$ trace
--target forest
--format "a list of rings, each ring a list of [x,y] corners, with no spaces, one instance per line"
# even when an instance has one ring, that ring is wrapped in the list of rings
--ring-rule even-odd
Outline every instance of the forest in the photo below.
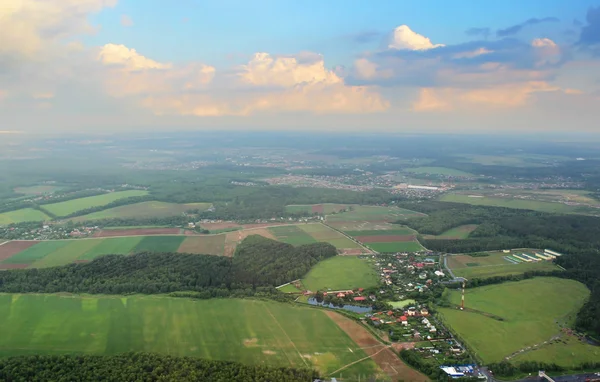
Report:
[[[562,215],[523,210],[492,207],[475,207],[463,204],[432,202],[425,203],[411,202],[400,203],[404,207],[427,213],[427,217],[410,220],[404,223],[424,234],[438,234],[450,228],[465,224],[480,224],[476,230],[472,232],[468,239],[454,240],[433,240],[420,238],[420,242],[430,250],[452,253],[462,253],[513,248],[548,248],[567,254],[556,259],[556,263],[567,270],[561,277],[568,277],[584,283],[591,291],[591,296],[578,315],[575,327],[600,338],[600,261],[600,218],[580,215]]]
[[[248,237],[239,245],[233,258],[216,256],[168,253],[142,253],[130,256],[112,255],[103,256],[88,263],[41,269],[11,270],[0,272],[0,292],[15,293],[47,293],[68,292],[72,293],[117,294],[137,293],[150,294],[182,292],[197,292],[185,296],[198,298],[262,296],[283,296],[273,287],[303,277],[312,266],[321,260],[336,255],[337,251],[332,245],[325,243],[308,244],[297,247],[254,235]]]
[[[249,366],[240,363],[201,359],[190,357],[179,357],[146,353],[127,353],[112,356],[74,355],[24,356],[0,359],[0,381],[26,381],[30,382],[55,381],[112,381],[116,382],[127,381],[203,381],[226,382],[236,381],[245,382],[273,381],[284,382],[303,382],[312,381],[320,376],[313,370],[281,367],[277,368],[259,365]]]

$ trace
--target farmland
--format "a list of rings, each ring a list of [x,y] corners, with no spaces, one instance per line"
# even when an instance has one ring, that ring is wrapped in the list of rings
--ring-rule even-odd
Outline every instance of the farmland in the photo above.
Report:
[[[61,189],[61,187],[50,185],[35,185],[37,186],[16,187],[14,190],[15,193],[29,196],[36,195],[40,195],[50,193],[52,193]]]
[[[32,221],[43,221],[52,219],[48,215],[38,210],[31,208],[25,208],[18,210],[0,213],[0,225],[7,225],[17,223]]]
[[[362,230],[345,230],[346,227],[341,226],[345,233],[351,236],[360,242],[368,248],[375,251],[384,253],[389,252],[411,252],[420,251],[424,249],[417,240],[415,231],[407,227],[399,225],[385,224],[375,228],[371,225],[364,225],[363,228],[371,228]],[[355,229],[362,226],[350,226]]]
[[[221,235],[199,236],[194,236],[188,237],[182,242],[177,251],[181,253],[191,253],[215,255],[223,255],[225,242],[225,234],[219,234]]]
[[[307,215],[320,214],[332,214],[337,213],[346,209],[350,206],[347,205],[328,203],[323,204],[307,205],[289,205],[285,207],[286,212],[290,213]]]
[[[455,169],[451,168],[443,167],[418,167],[414,168],[409,168],[404,171],[406,172],[418,174],[433,175],[437,175],[457,177],[473,177],[474,175],[470,173]]]
[[[283,242],[294,245],[300,245],[314,243],[318,242],[313,237],[297,226],[291,225],[293,226],[287,226],[273,227],[269,229],[275,236],[277,240]]]
[[[329,243],[333,245],[339,249],[360,249],[361,247],[356,243],[345,236],[325,225],[321,224],[307,224],[298,226],[301,230],[312,236],[316,240],[320,242],[325,242]]]
[[[94,207],[99,207],[104,206],[120,199],[138,196],[143,196],[148,194],[148,191],[133,190],[123,191],[115,192],[94,196],[45,205],[42,208],[52,214],[60,217],[69,215],[78,211]]]
[[[424,250],[424,249],[418,242],[414,241],[406,241],[402,242],[396,242],[384,243],[386,242],[378,243],[368,243],[367,246],[371,249],[378,252],[382,253],[405,252],[416,252]]]
[[[482,206],[503,207],[507,208],[522,209],[553,213],[591,214],[596,214],[600,213],[598,208],[589,207],[585,205],[569,205],[564,203],[544,201],[533,199],[527,199],[508,197],[486,196],[478,194],[469,195],[463,194],[448,193],[443,195],[439,198],[440,201],[462,203],[473,205]]]
[[[277,366],[313,367],[325,375],[367,356],[323,311],[270,302],[232,299],[203,301],[152,296],[107,297],[89,296],[80,297],[49,295],[0,295],[0,327],[9,328],[0,339],[0,356],[35,354],[114,354],[130,351],[141,351],[200,357],[208,359],[237,361],[247,364],[267,364]],[[351,369],[364,377],[378,373],[379,369],[372,360],[366,359]]]
[[[374,268],[367,260],[352,256],[337,256],[320,262],[313,267],[302,281],[303,285],[309,290],[313,291],[330,289],[335,290],[358,288],[358,287],[367,288],[377,285],[379,278],[377,273]]]
[[[557,266],[550,261],[541,261],[528,263],[524,262],[515,264],[505,259],[506,255],[525,253],[533,254],[536,250],[520,249],[522,250],[514,250],[510,253],[496,252],[488,252],[489,256],[483,256],[457,255],[447,256],[447,262],[448,266],[457,277],[472,278],[485,278],[499,276],[515,275],[534,270],[546,271],[559,270]]]
[[[150,201],[121,206],[112,208],[73,218],[70,220],[77,222],[96,220],[103,219],[122,218],[126,219],[133,218],[156,218],[176,216],[181,215],[183,212],[194,209],[204,210],[208,209],[211,205],[210,203],[196,203],[180,204],[154,201]]]
[[[417,212],[395,207],[367,206],[353,206],[350,211],[328,216],[326,218],[327,223],[334,222],[364,221],[367,222],[392,222],[401,219],[414,218],[412,217],[425,216],[422,214]]]
[[[447,230],[439,235],[424,235],[424,238],[429,239],[443,239],[450,240],[461,239],[465,239],[469,237],[470,233],[474,231],[479,225],[473,224],[463,225]]]
[[[473,351],[486,363],[497,362],[521,349],[542,343],[556,336],[569,336],[560,331],[559,324],[571,324],[589,294],[589,290],[582,284],[572,280],[552,278],[535,278],[522,281],[491,285],[467,290],[465,297],[465,311],[449,308],[440,309],[446,323],[456,331]],[[580,362],[590,357],[581,352],[575,353],[566,359],[555,358],[558,364],[568,365]],[[524,354],[529,359],[546,362],[542,345],[542,351],[536,350]],[[460,291],[451,291],[450,301],[455,304],[460,304]],[[593,352],[594,348],[588,345],[579,348],[588,352]],[[487,316],[481,313],[491,314],[503,318],[500,320]],[[554,346],[560,348],[560,344]]]

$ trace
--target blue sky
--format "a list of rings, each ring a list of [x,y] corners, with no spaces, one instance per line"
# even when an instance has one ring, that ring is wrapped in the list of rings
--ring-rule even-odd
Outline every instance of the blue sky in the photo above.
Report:
[[[408,1],[309,0],[305,1],[269,0],[255,1],[145,0],[8,0],[10,7],[0,8],[0,116],[0,131],[144,129],[226,129],[230,128],[267,129],[363,130],[402,131],[561,131],[567,126],[583,131],[595,132],[600,107],[600,0]]]

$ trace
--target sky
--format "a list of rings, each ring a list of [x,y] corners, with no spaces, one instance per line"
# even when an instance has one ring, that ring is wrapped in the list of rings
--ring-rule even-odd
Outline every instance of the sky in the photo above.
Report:
[[[407,1],[309,0],[218,0],[2,0],[0,14],[0,134],[36,133],[196,130],[272,130],[388,132],[500,133],[573,132],[600,133],[600,10],[600,0],[504,0],[500,1],[436,0]]]

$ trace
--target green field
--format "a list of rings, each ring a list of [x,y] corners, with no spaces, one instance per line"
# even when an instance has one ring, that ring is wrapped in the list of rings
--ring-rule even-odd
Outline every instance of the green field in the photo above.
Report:
[[[0,213],[0,225],[6,225],[30,221],[39,221],[52,220],[49,216],[42,212],[31,208],[27,208],[8,212]]]
[[[303,292],[297,288],[296,287],[294,284],[288,284],[280,288],[278,288],[278,290],[284,293],[298,293]]]
[[[148,191],[134,190],[129,190],[127,191],[123,191],[115,192],[94,196],[76,199],[62,202],[44,205],[42,208],[47,211],[57,216],[66,216],[76,212],[82,210],[94,207],[104,206],[120,199],[138,196],[143,196],[148,194]]]
[[[417,174],[443,175],[441,176],[467,177],[473,177],[474,175],[470,173],[455,169],[451,168],[441,167],[418,167],[414,168],[409,168],[404,171]]]
[[[406,242],[392,242],[370,243],[365,243],[365,245],[375,251],[382,253],[405,252],[415,252],[425,250],[418,242],[414,241],[408,241]]]
[[[311,205],[289,205],[285,207],[285,211],[289,213],[303,214],[308,215],[312,215],[316,213],[322,206],[323,214],[329,214],[336,213],[347,208],[349,205],[342,204],[326,203],[321,204]]]
[[[350,249],[361,248],[360,245],[345,236],[337,231],[325,225],[318,223],[320,224],[312,224],[298,225],[297,227],[308,234],[312,237],[319,242],[325,242],[329,243],[333,245],[339,249]]]
[[[542,212],[578,214],[597,213],[597,209],[584,206],[572,206],[561,203],[532,200],[527,200],[512,198],[505,198],[484,196],[480,197],[474,197],[464,194],[454,194],[451,193],[442,195],[439,199],[440,201],[462,203],[481,206],[503,207],[508,208],[533,210]]]
[[[15,193],[26,195],[38,195],[50,193],[54,192],[61,189],[61,187],[50,185],[37,185],[35,186],[18,187],[14,189]]]
[[[298,245],[316,243],[317,241],[313,237],[297,226],[279,226],[269,228],[269,230],[279,241],[294,245]]]
[[[389,302],[389,303],[393,308],[397,309],[401,309],[407,307],[407,306],[415,304],[416,301],[412,299],[408,299],[404,300],[398,301]]]
[[[535,350],[518,355],[511,360],[517,363],[525,361],[530,361],[543,360],[547,363],[552,363],[559,364],[567,368],[579,366],[583,362],[597,362],[600,357],[600,347],[590,345],[572,336],[564,336],[559,340],[543,346]]]
[[[524,253],[531,254],[540,250],[530,249],[522,249],[518,250],[513,250],[509,253],[497,252],[487,252],[490,256],[480,257],[476,257],[468,255],[454,255],[446,257],[448,266],[457,277],[472,278],[485,278],[497,276],[515,275],[534,270],[547,271],[561,270],[553,262],[544,260],[530,263],[525,262],[514,264],[504,259],[507,255]]]
[[[0,298],[0,327],[4,329],[0,341],[0,356],[44,354],[114,354],[131,351],[157,352],[181,356],[193,356],[208,359],[237,361],[247,364],[266,364],[276,366],[314,367],[325,375],[367,356],[322,310],[255,300],[216,299],[204,301],[154,296],[105,297],[101,296],[16,295],[2,294]],[[368,359],[354,366],[355,373],[367,376],[376,373],[378,369],[374,362]]]
[[[398,235],[402,236],[407,235],[411,235],[415,234],[415,231],[407,227],[399,226],[396,225],[393,229],[385,230],[373,230],[351,231],[344,231],[347,235],[355,237],[360,236],[379,236]]]
[[[65,265],[80,259],[80,256],[92,250],[101,243],[101,240],[73,240],[69,241],[63,241],[66,245],[60,247],[54,251],[50,252],[49,244],[54,242],[47,242],[41,243],[35,246],[42,245],[43,251],[49,252],[49,253],[33,263],[30,267],[35,268],[40,268]]]
[[[97,245],[93,247],[79,256],[79,260],[91,260],[99,256],[109,254],[113,254],[126,255],[133,252],[134,248],[145,238],[142,236],[138,236],[136,237],[129,237],[107,238],[97,239]]]
[[[176,216],[180,215],[186,211],[194,209],[204,210],[208,209],[211,205],[210,203],[196,203],[180,204],[155,201],[145,202],[116,207],[70,219],[77,222],[102,219],[123,218],[142,218],[165,217]]]
[[[465,239],[469,237],[470,233],[474,231],[479,225],[473,224],[469,225],[463,225],[456,227],[450,229],[446,231],[439,235],[424,235],[425,238],[430,239],[445,239],[449,240],[458,239]]]
[[[561,333],[558,323],[571,324],[579,310],[589,295],[589,290],[582,284],[573,280],[554,278],[535,278],[522,281],[491,285],[467,290],[465,296],[465,311],[449,308],[440,308],[445,322],[458,333],[472,350],[486,363],[497,362],[519,350],[533,345],[540,344]],[[461,295],[459,291],[451,291],[450,296],[451,303],[459,305]],[[471,309],[501,317],[503,321],[475,312],[467,311]],[[536,361],[547,361],[534,352],[529,353]],[[558,360],[557,363],[566,365],[574,360]],[[594,351],[593,346],[588,346],[588,351]]]
[[[309,290],[313,291],[330,289],[333,290],[339,290],[355,288],[368,288],[378,285],[379,277],[374,268],[367,260],[352,256],[336,256],[320,262],[313,267],[302,281],[303,285]]]
[[[63,240],[58,240],[56,241],[48,241],[40,242],[2,261],[1,264],[32,264],[42,259],[48,255],[69,245],[73,241]]]
[[[397,220],[421,216],[425,216],[422,214],[417,212],[395,207],[365,206],[353,206],[353,211],[344,212],[326,217],[327,222],[337,222],[360,221],[383,222],[392,222]]]
[[[146,236],[139,242],[133,250],[133,252],[177,252],[184,240],[186,236]]]

